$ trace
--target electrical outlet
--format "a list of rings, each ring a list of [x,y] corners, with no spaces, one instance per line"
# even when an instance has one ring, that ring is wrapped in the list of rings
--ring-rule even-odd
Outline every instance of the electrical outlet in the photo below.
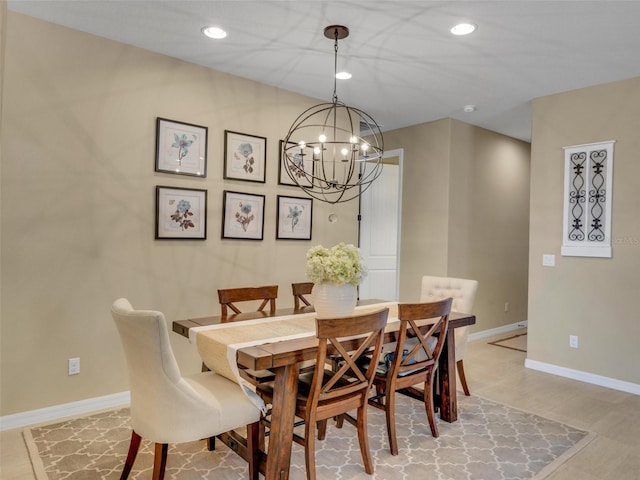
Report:
[[[504,308],[504,312],[507,313],[509,310],[509,302],[505,302]]]
[[[68,361],[68,375],[76,375],[80,373],[80,358],[76,357],[77,358],[70,358]]]
[[[570,335],[569,342],[569,346],[572,348],[578,348],[578,336],[572,335]]]

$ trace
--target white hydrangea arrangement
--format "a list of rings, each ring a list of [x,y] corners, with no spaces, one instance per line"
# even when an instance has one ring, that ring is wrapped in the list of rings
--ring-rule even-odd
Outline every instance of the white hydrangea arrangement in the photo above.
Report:
[[[365,278],[367,271],[359,252],[355,245],[340,243],[329,249],[320,245],[312,247],[307,253],[307,275],[310,280],[316,283],[329,283],[339,285],[351,284],[357,286],[361,280]]]

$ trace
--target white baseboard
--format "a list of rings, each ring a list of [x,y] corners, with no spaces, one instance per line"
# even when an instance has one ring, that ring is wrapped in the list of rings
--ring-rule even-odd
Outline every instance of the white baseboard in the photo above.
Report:
[[[525,359],[525,367],[531,369],[564,377],[629,393],[640,395],[640,385],[611,378],[545,363],[529,359]],[[474,333],[469,335],[469,341],[477,340],[505,333],[528,326],[528,321],[522,321],[516,323]]]
[[[636,384],[594,374],[568,368],[545,363],[535,360],[525,359],[525,367],[531,369],[564,377],[584,382],[634,394],[640,395],[640,384]]]
[[[53,421],[67,417],[93,412],[105,409],[129,405],[130,401],[130,391],[129,391],[63,404],[54,406],[0,417],[0,430],[6,430]]]
[[[501,326],[495,328],[469,334],[469,341],[479,340],[485,338],[500,334],[507,333],[511,331],[527,327],[528,321],[524,321],[518,322],[513,324]]]

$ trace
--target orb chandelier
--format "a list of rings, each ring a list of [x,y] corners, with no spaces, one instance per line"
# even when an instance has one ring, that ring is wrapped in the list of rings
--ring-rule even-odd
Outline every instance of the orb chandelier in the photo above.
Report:
[[[282,156],[284,168],[291,180],[311,197],[332,204],[349,201],[357,197],[369,187],[382,172],[383,138],[379,126],[369,114],[357,108],[351,107],[338,100],[336,88],[338,41],[347,37],[350,33],[347,27],[339,25],[331,25],[324,29],[324,36],[334,40],[334,85],[332,101],[316,105],[304,111],[293,123],[282,144]]]

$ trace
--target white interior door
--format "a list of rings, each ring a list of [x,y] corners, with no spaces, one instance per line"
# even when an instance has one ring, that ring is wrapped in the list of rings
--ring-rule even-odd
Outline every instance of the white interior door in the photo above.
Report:
[[[359,248],[368,269],[368,275],[360,285],[359,297],[363,299],[374,298],[388,300],[398,300],[398,293],[399,275],[398,268],[400,236],[401,182],[402,149],[385,152],[383,157],[384,165],[381,174],[360,197],[360,227]]]

